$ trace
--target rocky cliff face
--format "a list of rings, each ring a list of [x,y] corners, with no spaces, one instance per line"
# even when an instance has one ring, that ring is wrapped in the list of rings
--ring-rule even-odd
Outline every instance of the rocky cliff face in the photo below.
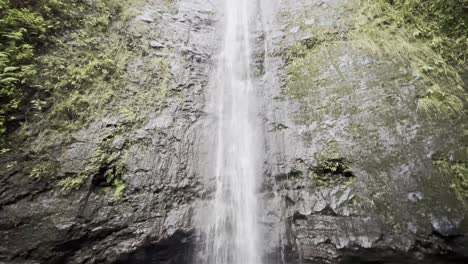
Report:
[[[268,209],[266,219],[269,226],[281,226],[273,228],[272,239],[280,242],[282,250],[270,250],[288,262],[327,263],[339,259],[347,263],[375,262],[380,263],[448,263],[452,254],[465,259],[466,241],[463,237],[467,227],[464,203],[458,199],[450,186],[452,179],[439,172],[434,165],[435,159],[450,158],[461,143],[460,130],[456,124],[432,120],[417,112],[416,102],[422,82],[408,66],[384,57],[378,57],[356,45],[349,18],[356,13],[356,6],[346,1],[283,1],[278,11],[282,16],[278,27],[272,29],[266,37],[274,47],[267,58],[267,73],[264,79],[265,85],[269,155],[266,169],[265,198]],[[284,58],[284,49],[300,42],[302,55]],[[278,85],[285,79],[288,85]],[[435,257],[444,256],[437,262]],[[275,90],[270,87],[282,87]]]
[[[266,149],[264,183],[261,191],[264,204],[265,263],[463,263],[468,257],[466,206],[450,186],[453,180],[435,167],[436,160],[451,159],[462,142],[460,126],[448,120],[435,120],[418,113],[416,103],[422,82],[409,66],[388,58],[376,56],[357,45],[350,33],[353,28],[350,20],[357,7],[344,0],[280,1],[263,0],[260,4],[264,11],[258,18],[258,29],[255,33],[257,85],[265,100],[260,103],[264,110]],[[27,141],[28,145],[1,156],[0,189],[0,263],[194,263],[197,234],[195,217],[199,206],[213,190],[204,175],[207,154],[203,147],[210,135],[209,126],[211,117],[204,114],[209,98],[209,79],[220,40],[216,24],[216,3],[211,1],[185,0],[174,2],[151,0],[134,7],[137,15],[114,26],[143,45],[143,52],[129,60],[126,75],[137,86],[156,78],[147,72],[155,62],[146,58],[159,58],[170,62],[170,79],[166,107],[160,111],[148,111],[141,125],[127,129],[119,116],[100,117],[73,135],[69,141],[51,142],[49,154],[58,160],[60,165],[53,178],[35,178],[30,176],[35,162],[31,150],[43,137]],[[79,175],[104,143],[108,152],[119,153],[126,169],[122,177],[125,187],[121,197],[115,197],[105,184],[105,167],[101,168],[78,189],[65,193],[56,186],[57,179]],[[301,52],[293,52],[299,44]]]
[[[49,154],[59,159],[60,166],[54,179],[46,178],[37,180],[30,176],[32,162],[27,154],[11,154],[2,159],[1,196],[1,233],[0,262],[19,263],[189,263],[189,251],[193,243],[194,229],[191,222],[194,202],[203,188],[198,178],[197,155],[195,148],[199,143],[196,135],[197,121],[203,113],[204,95],[211,63],[210,56],[216,43],[213,27],[213,13],[205,3],[194,1],[180,1],[176,4],[159,1],[148,1],[143,5],[134,7],[136,15],[126,22],[115,24],[116,30],[126,29],[126,33],[142,46],[142,53],[130,59],[126,75],[138,87],[157,79],[159,72],[152,74],[146,70],[158,67],[150,58],[165,59],[171,62],[171,79],[166,107],[161,111],[149,111],[142,125],[128,130],[118,116],[110,116],[95,121],[73,135],[69,143],[60,143],[50,147],[54,152]],[[106,181],[101,172],[89,178],[79,190],[63,193],[56,185],[57,180],[83,171],[102,142],[109,142],[110,152],[122,152],[127,173],[122,177],[125,184],[123,195],[118,199],[101,184]]]

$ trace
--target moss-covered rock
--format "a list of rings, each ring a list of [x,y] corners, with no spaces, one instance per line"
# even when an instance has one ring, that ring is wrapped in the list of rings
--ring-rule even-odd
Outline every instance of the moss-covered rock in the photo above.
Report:
[[[270,187],[276,192],[287,197],[281,217],[290,219],[291,223],[285,222],[289,253],[300,261],[320,262],[322,258],[353,263],[380,260],[407,263],[422,258],[432,262],[432,254],[454,254],[463,259],[460,249],[464,241],[453,241],[458,247],[451,247],[447,241],[455,234],[466,234],[466,199],[453,190],[463,188],[463,167],[459,153],[460,147],[464,149],[465,99],[460,73],[450,60],[441,56],[426,40],[408,38],[405,31],[362,11],[364,7],[379,5],[382,1],[351,1],[319,1],[301,2],[290,0],[283,3],[281,21],[283,36],[281,46],[284,50],[281,58],[285,64],[282,90],[272,93],[271,122],[285,124],[288,129],[271,132],[268,146],[283,153],[270,156],[277,161],[270,168],[275,173],[288,175],[288,171],[299,171],[299,175],[310,175],[287,180],[275,181]],[[446,173],[440,171],[437,160],[449,161]],[[443,250],[425,250],[420,245],[426,243]],[[373,17],[361,24],[362,16]],[[347,249],[351,243],[355,248],[350,253]],[[374,249],[380,254],[371,254]],[[281,113],[278,109],[288,109]]]

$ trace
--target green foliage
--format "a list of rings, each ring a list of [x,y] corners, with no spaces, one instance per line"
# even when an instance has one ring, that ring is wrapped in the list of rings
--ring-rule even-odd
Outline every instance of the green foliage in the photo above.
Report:
[[[468,71],[467,61],[468,55],[468,17],[466,13],[467,0],[372,0],[360,0],[360,14],[354,21],[356,28],[351,34],[354,42],[358,47],[363,47],[378,55],[386,56],[403,61],[411,65],[417,74],[422,77],[426,90],[421,93],[418,103],[419,110],[432,116],[453,117],[464,115],[464,105],[468,96],[463,88],[464,84],[459,74]]]
[[[306,46],[299,42],[293,45],[289,51],[287,57],[289,62],[286,66],[288,86],[286,92],[294,98],[302,98],[307,95],[314,83],[310,83],[314,76],[318,76],[320,71],[320,65],[321,61],[316,61],[318,56],[314,56],[320,51],[316,50],[309,50]]]
[[[113,149],[111,146],[111,141],[112,137],[108,138],[104,139],[96,150],[83,171],[74,176],[60,180],[57,184],[63,192],[68,192],[79,189],[88,179],[92,179],[97,182],[101,181],[103,182],[94,187],[101,188],[107,188],[109,187],[114,190],[114,197],[119,198],[122,194],[125,187],[124,181],[121,179],[126,172],[126,167],[125,163],[126,159],[125,151]]]
[[[375,0],[373,10],[369,10],[379,26],[392,29],[392,32],[401,27],[406,28],[413,37],[427,42],[434,51],[439,54],[450,63],[460,66],[466,67],[468,57],[468,37],[466,33],[468,30],[468,16],[466,15],[468,4],[468,0]]]
[[[14,8],[27,8],[40,15],[48,22],[48,32],[54,34],[59,34],[67,30],[75,30],[79,28],[92,27],[98,30],[104,30],[109,26],[112,16],[114,16],[121,11],[124,1],[122,0],[92,0],[88,1],[78,0],[10,0]]]
[[[121,197],[125,188],[125,184],[122,179],[115,179],[113,183],[114,187],[114,190],[113,195],[115,199],[117,199]]]
[[[28,91],[37,71],[35,66],[34,53],[35,49],[45,41],[45,36],[47,24],[41,16],[26,8],[13,8],[7,0],[0,0],[0,102],[0,137],[6,130],[5,123],[15,119],[15,115],[12,114],[20,108]]]
[[[55,174],[57,170],[57,166],[56,162],[53,162],[49,160],[45,160],[37,163],[32,169],[30,173],[30,177],[35,178],[40,178],[53,177]]]
[[[337,159],[328,159],[320,161],[318,165],[312,168],[309,174],[313,181],[314,186],[321,187],[325,187],[334,186],[340,184],[348,184],[352,182],[354,178],[354,175],[350,167],[346,163],[344,159],[339,158]]]
[[[86,181],[88,178],[86,174],[81,174],[81,172],[78,176],[74,177],[65,178],[65,179],[59,181],[57,184],[61,189],[61,191],[66,192],[79,189]]]
[[[286,53],[286,62],[292,62],[296,59],[300,58],[304,58],[308,53],[308,51],[314,47],[316,42],[315,39],[309,39],[305,40],[296,42],[291,46],[289,48]]]
[[[468,165],[466,161],[450,162],[443,160],[439,160],[434,162],[435,167],[444,175],[450,179],[451,179],[451,183],[450,187],[454,189],[460,199],[464,201],[468,201]]]
[[[301,41],[293,44],[286,55],[287,63],[285,69],[287,73],[287,84],[284,90],[285,94],[295,99],[299,99],[301,103],[300,108],[296,116],[296,122],[305,124],[313,120],[321,120],[328,115],[332,115],[339,114],[340,107],[334,107],[338,105],[333,103],[334,99],[330,100],[326,97],[317,95],[323,87],[330,87],[326,90],[334,96],[345,96],[349,91],[351,86],[341,78],[329,78],[327,75],[327,69],[322,65],[330,65],[333,59],[337,58],[340,53],[337,43],[325,41],[319,37],[316,41],[307,40],[307,42]],[[331,33],[322,35],[331,36]]]
[[[49,108],[46,114],[42,114],[42,123],[55,130],[68,131],[80,128],[92,119],[111,114],[119,117],[119,121],[129,127],[136,124],[141,123],[147,111],[156,111],[164,107],[168,91],[168,85],[171,77],[169,59],[162,57],[153,57],[143,58],[143,66],[141,70],[143,82],[136,84],[129,81],[126,70],[129,59],[133,56],[138,56],[141,51],[130,48],[130,39],[114,34],[107,34],[107,38],[103,39],[101,35],[91,37],[76,36],[74,42],[79,45],[71,51],[67,45],[59,48],[54,52],[49,53],[41,58],[42,71],[40,76],[45,82],[45,86],[50,88],[50,95],[48,99]],[[116,98],[126,98],[120,101]]]
[[[123,70],[126,64],[127,54],[121,47],[119,41],[111,42],[106,41],[101,44],[96,43],[90,44],[82,44],[85,37],[79,36],[75,36],[75,42],[81,45],[72,50],[65,46],[60,46],[54,51],[40,58],[41,73],[40,77],[44,82],[44,86],[48,88],[48,92],[50,95],[47,99],[49,107],[48,112],[42,115],[44,121],[51,125],[53,129],[75,129],[81,126],[88,120],[92,113],[99,113],[99,111],[109,105],[115,94],[126,83],[123,79]],[[88,42],[94,38],[86,38]]]
[[[433,164],[436,170],[438,170],[441,174],[447,178],[450,183],[450,187],[454,190],[457,195],[459,199],[465,203],[468,202],[468,147],[466,143],[466,139],[468,136],[468,130],[464,129],[463,134],[464,140],[465,138],[464,144],[462,144],[454,150],[454,152],[450,155],[450,159],[442,158],[434,161]]]
[[[147,113],[158,111],[165,106],[171,73],[169,56],[163,55],[172,52],[167,49],[161,49],[159,54],[155,54],[144,40],[128,33],[126,19],[133,15],[133,11],[121,12],[124,5],[131,4],[124,0],[9,0],[0,0],[1,6],[0,32],[3,38],[13,39],[11,43],[2,40],[0,54],[0,80],[4,79],[10,86],[1,86],[0,95],[5,94],[9,97],[1,97],[0,119],[0,138],[5,135],[6,127],[11,128],[21,125],[21,129],[13,134],[22,138],[33,135],[35,139],[31,148],[39,161],[31,170],[31,177],[53,177],[59,165],[41,156],[65,142],[75,130],[80,129],[91,121],[106,116],[118,117],[118,133],[123,134],[130,128],[140,124],[147,117]],[[62,191],[67,192],[80,188],[91,179],[100,179],[99,190],[112,190],[116,198],[121,196],[125,188],[122,178],[126,171],[125,164],[125,150],[113,150],[108,139],[104,139],[80,173],[58,180],[57,185]],[[11,18],[3,15],[11,12]],[[14,144],[4,144],[8,147],[14,147]],[[16,58],[15,65],[10,58]],[[17,119],[14,123],[5,121]],[[133,66],[134,71],[126,71]],[[117,19],[119,23],[110,23]],[[13,77],[19,79],[13,83]],[[11,148],[1,148],[7,151]],[[131,3],[138,4],[139,0]]]
[[[466,95],[461,93],[463,90],[456,91],[454,95],[450,90],[444,88],[437,84],[433,84],[432,87],[428,88],[425,93],[418,101],[418,109],[426,113],[431,114],[438,116],[441,116],[445,114],[459,115],[463,114],[465,101],[466,101]],[[455,95],[456,94],[460,94],[459,96]]]
[[[357,26],[351,33],[352,40],[358,47],[366,49],[377,55],[401,61],[410,65],[417,75],[421,77],[424,89],[421,93],[417,103],[419,111],[427,114],[431,117],[448,118],[461,122],[460,126],[464,128],[466,124],[466,102],[467,98],[466,85],[460,75],[468,73],[468,0],[360,0],[360,14],[352,22]],[[463,145],[462,158],[458,158],[453,161],[442,160],[434,161],[434,167],[451,181],[451,187],[464,202],[468,197],[468,167],[466,162],[467,148]]]
[[[310,31],[311,37],[296,42],[290,46],[285,55],[287,76],[287,84],[285,92],[295,98],[300,98],[306,105],[299,118],[300,122],[308,119],[313,111],[315,119],[319,118],[322,112],[326,110],[316,101],[308,95],[313,87],[322,87],[339,80],[331,80],[320,78],[323,69],[319,66],[329,62],[328,52],[333,51],[334,44],[343,41],[349,41],[354,47],[366,50],[376,56],[400,62],[411,67],[416,75],[420,77],[417,105],[419,111],[432,118],[463,118],[466,113],[465,105],[468,96],[464,89],[466,85],[460,76],[468,71],[467,61],[468,51],[468,25],[466,11],[462,6],[467,6],[468,0],[453,0],[449,1],[441,0],[432,1],[424,0],[359,0],[358,15],[350,17],[351,26],[346,35],[341,35],[333,29],[326,27],[301,25],[301,31]],[[341,83],[338,90],[347,91],[346,83]]]
[[[55,49],[62,44],[59,36],[65,33],[73,35],[80,35],[83,40],[95,32],[102,32],[110,25],[111,19],[120,9],[124,0],[95,0],[91,1],[71,0],[0,0],[0,138],[3,138],[9,123],[13,123],[18,117],[24,118],[31,106],[33,110],[42,111],[47,108],[47,96],[51,91],[50,87],[41,85],[42,78],[36,78],[39,70],[38,54],[47,47]],[[86,73],[97,68],[107,70],[113,62],[106,60],[100,61],[98,56],[94,62],[90,62],[82,72],[76,72],[71,81],[71,85],[87,77]],[[58,66],[54,64],[49,66]]]

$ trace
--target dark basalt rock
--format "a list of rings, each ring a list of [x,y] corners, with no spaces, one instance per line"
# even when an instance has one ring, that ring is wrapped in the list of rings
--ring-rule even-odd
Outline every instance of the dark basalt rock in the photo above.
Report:
[[[466,206],[453,193],[448,179],[433,167],[433,155],[448,156],[461,141],[459,128],[450,122],[428,120],[419,114],[415,104],[419,82],[406,65],[373,56],[364,50],[355,48],[346,34],[349,30],[346,18],[353,15],[345,0],[276,1],[262,0],[260,5],[271,5],[258,19],[264,27],[254,31],[256,84],[264,99],[260,104],[264,111],[266,151],[261,197],[263,202],[262,228],[265,234],[263,252],[266,264],[325,263],[468,263],[468,225]],[[115,150],[127,149],[126,172],[123,178],[126,188],[119,200],[103,190],[108,187],[103,176],[106,167],[77,190],[64,195],[56,186],[57,180],[81,172],[102,140],[121,128],[118,118],[112,116],[96,120],[73,135],[69,143],[61,142],[50,148],[50,156],[61,165],[53,177],[36,179],[29,176],[35,161],[28,145],[0,157],[0,263],[160,263],[175,264],[196,263],[197,243],[195,216],[199,205],[213,193],[213,182],[204,178],[209,162],[203,146],[210,143],[210,121],[213,117],[205,113],[209,90],[208,82],[220,40],[216,25],[215,1],[178,0],[169,8],[162,4],[163,0],[149,0],[137,8],[140,14],[129,22],[126,33],[141,40],[145,47],[145,57],[171,58],[171,81],[167,106],[163,111],[148,114],[143,125],[128,132],[129,138],[114,137],[110,145]],[[303,77],[311,86],[300,96],[289,96],[285,91],[285,51],[297,41],[305,43],[306,49],[316,49],[316,75]],[[133,58],[128,67],[129,80],[136,85],[147,79],[141,69],[145,61],[142,56]],[[319,27],[331,34],[323,43],[303,25]],[[314,173],[332,179],[323,184],[315,182]],[[149,32],[159,32],[157,39]]]
[[[193,250],[195,247],[195,238],[194,234],[188,234],[177,231],[170,237],[161,241],[156,244],[149,243],[148,245],[140,247],[134,252],[126,256],[121,256],[114,264],[148,264],[153,263],[176,264],[187,264],[192,263],[193,257]]]
[[[138,38],[140,43],[149,43],[154,40],[152,32],[158,32],[158,42],[168,48],[167,55],[171,57],[171,81],[168,94],[176,93],[178,98],[168,98],[165,110],[145,116],[146,122],[132,131],[126,131],[125,137],[115,136],[116,131],[128,130],[117,117],[112,116],[96,120],[73,135],[68,143],[58,141],[56,145],[51,144],[49,156],[57,160],[60,167],[53,176],[35,179],[29,175],[35,163],[34,156],[29,156],[30,145],[22,146],[24,153],[12,152],[0,157],[0,263],[156,263],[189,263],[189,252],[193,248],[195,228],[192,223],[193,202],[202,190],[195,158],[198,137],[195,131],[205,103],[203,90],[207,83],[215,34],[210,7],[202,3],[197,4],[190,1],[181,1],[170,8],[167,2],[152,0],[137,7],[136,13],[141,13],[124,24],[118,22],[115,26],[116,32],[124,32],[130,37]],[[109,138],[110,151],[126,151],[126,171],[122,178],[125,184],[125,190],[120,198],[114,198],[105,174],[112,168],[112,164],[105,164],[77,190],[66,193],[58,191],[57,181],[66,177],[73,177],[85,169],[86,165],[99,147],[100,142]],[[146,54],[132,58],[128,66],[128,77],[133,83],[140,84],[158,76],[144,74],[143,68],[151,68],[150,61],[142,58],[159,57],[159,43],[157,48],[144,47]],[[193,56],[200,56],[204,60],[194,60]],[[32,144],[44,139],[38,136]]]
[[[284,129],[269,129],[267,135],[266,181],[263,192],[265,197],[267,241],[275,241],[267,245],[267,263],[460,263],[466,260],[466,237],[468,229],[465,203],[459,199],[450,187],[450,180],[433,166],[434,153],[448,157],[461,145],[460,126],[428,119],[417,110],[416,103],[422,83],[409,67],[385,57],[376,57],[364,49],[359,49],[349,34],[350,26],[348,18],[353,16],[352,1],[328,1],[284,1],[271,13],[280,13],[281,17],[267,21],[270,30],[264,37],[270,52],[266,55],[265,64],[266,73],[261,81],[265,98],[266,128],[283,123]],[[303,68],[297,68],[301,83],[296,87],[287,87],[285,65],[294,61],[294,54]],[[288,48],[300,43],[303,50],[293,54],[288,53]]]

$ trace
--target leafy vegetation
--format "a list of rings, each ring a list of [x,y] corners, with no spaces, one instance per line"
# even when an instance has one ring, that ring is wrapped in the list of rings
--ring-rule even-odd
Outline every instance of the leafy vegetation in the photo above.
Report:
[[[426,90],[422,92],[418,101],[419,110],[432,116],[453,117],[464,115],[467,95],[463,88],[465,84],[459,74],[465,74],[468,69],[467,63],[468,55],[468,15],[468,0],[463,0],[360,0],[360,16],[354,20],[356,28],[351,34],[352,38],[359,47],[365,47],[375,54],[385,56],[403,61],[411,65],[418,75],[422,77]]]
[[[455,191],[459,198],[463,201],[468,201],[468,165],[465,161],[461,161],[451,162],[444,160],[439,160],[434,162],[435,167],[444,175],[447,177],[450,177],[451,183],[450,187]]]
[[[360,0],[360,16],[357,20],[357,27],[352,34],[354,39],[360,47],[366,47],[375,54],[397,59],[411,65],[414,71],[422,78],[425,89],[418,100],[418,109],[432,117],[449,118],[457,121],[463,129],[466,137],[466,113],[467,95],[466,90],[467,83],[460,76],[468,74],[468,0]],[[455,160],[438,160],[434,162],[435,168],[450,179],[452,187],[460,199],[464,201],[468,200],[468,181],[467,150],[466,144],[461,147]]]
[[[466,78],[468,74],[468,0],[357,0],[352,2],[352,8],[345,11],[353,10],[358,13],[350,15],[346,22],[347,26],[339,21],[333,26],[325,26],[300,24],[300,32],[307,37],[293,43],[285,54],[287,77],[287,83],[285,91],[291,98],[300,99],[300,108],[298,112],[298,122],[308,124],[335,113],[355,116],[359,115],[349,106],[353,100],[343,104],[341,100],[347,100],[348,96],[356,94],[348,78],[340,78],[339,74],[331,78],[327,75],[328,67],[333,68],[333,61],[347,53],[339,50],[350,45],[364,54],[371,54],[380,61],[393,63],[374,63],[369,72],[391,82],[395,80],[392,75],[385,77],[385,72],[399,74],[404,82],[415,81],[418,111],[432,121],[451,122],[466,130]],[[467,165],[466,156],[452,160],[443,160],[435,162],[435,167],[452,180],[452,187],[463,199],[467,200]],[[339,171],[345,171],[339,167],[339,155],[318,157],[319,164],[310,174],[316,185],[327,186],[334,183],[329,179],[340,179],[333,174]],[[348,126],[359,139],[371,136],[361,126],[362,120],[354,124],[352,120]],[[352,79],[365,80],[369,73],[356,66]],[[310,142],[312,137],[306,132],[303,139]],[[402,65],[411,67],[411,71],[407,71]],[[374,109],[385,109],[379,107],[383,104],[377,104]],[[360,3],[356,10],[355,2]],[[394,85],[389,83],[389,90]],[[379,111],[382,116],[385,111]],[[313,132],[317,132],[316,125]],[[376,90],[373,96],[378,95]]]
[[[51,159],[47,159],[45,160],[41,160],[35,164],[31,171],[30,176],[30,177],[39,179],[42,178],[49,177],[53,177],[55,174],[57,170],[57,163],[50,160]]]
[[[30,172],[32,178],[54,178],[60,166],[57,161],[48,157],[48,153],[59,150],[73,132],[95,119],[111,115],[118,118],[118,130],[120,135],[125,135],[129,128],[140,123],[149,111],[157,111],[164,107],[170,78],[170,62],[167,56],[162,56],[151,53],[147,44],[127,31],[129,18],[135,14],[128,1],[120,0],[0,0],[0,147],[2,154],[16,147],[11,141],[13,135],[19,138],[29,138],[31,155],[37,159]],[[56,185],[64,192],[78,189],[91,178],[95,187],[101,190],[112,189],[115,198],[121,196],[125,186],[121,176],[125,173],[125,150],[113,149],[104,138],[83,170],[79,173],[59,180]],[[168,49],[160,49],[160,53],[170,53]],[[128,71],[128,67],[134,67],[135,73]]]
[[[45,81],[44,84],[49,89],[50,95],[43,104],[48,105],[45,121],[55,129],[75,129],[86,122],[91,114],[109,104],[118,89],[125,83],[123,77],[123,71],[125,66],[127,53],[123,50],[118,50],[121,46],[118,39],[115,43],[110,43],[106,41],[102,44],[95,43],[91,44],[81,42],[86,38],[83,36],[75,36],[78,45],[72,49],[62,46],[55,51],[41,57],[41,64],[42,70],[40,76]],[[36,101],[40,101],[44,98],[37,98]],[[96,39],[91,38],[87,39],[97,41]],[[109,45],[109,47],[104,47],[104,45]]]
[[[312,168],[310,172],[310,176],[313,180],[314,185],[320,187],[325,187],[334,186],[340,184],[348,184],[352,182],[354,175],[350,168],[343,159],[329,159],[320,161],[318,165]]]
[[[287,92],[302,99],[311,86],[326,84],[327,80],[316,80],[312,83],[302,76],[316,76],[320,68],[320,62],[313,61],[327,56],[322,48],[331,46],[338,41],[349,41],[357,48],[366,50],[377,56],[396,61],[402,62],[406,65],[410,65],[416,75],[420,77],[422,89],[418,90],[418,110],[432,118],[459,118],[466,115],[466,106],[467,94],[464,89],[466,85],[461,77],[468,72],[468,14],[468,0],[371,0],[359,0],[358,14],[349,19],[349,31],[344,33],[332,28],[309,25],[301,25],[301,30],[309,33],[312,37],[295,42],[288,50],[285,56],[287,63],[288,81]]]
[[[466,67],[468,58],[467,42],[468,38],[466,34],[468,30],[468,0],[379,0],[377,1],[372,1],[373,5],[369,5],[369,1],[365,1],[363,5],[369,12],[375,26],[388,29],[395,33],[402,28],[407,29],[413,38],[409,39],[415,41],[417,40],[426,41],[433,50],[451,64]]]
[[[104,138],[96,150],[83,171],[82,171],[77,175],[60,180],[57,184],[63,192],[67,192],[78,189],[89,179],[91,178],[93,182],[93,186],[98,189],[112,189],[115,198],[119,198],[122,194],[125,187],[122,177],[126,172],[126,164],[125,166],[126,158],[125,149],[119,150],[112,147],[112,141],[113,137]]]
[[[33,178],[53,178],[60,166],[57,161],[49,158],[48,153],[60,150],[74,132],[94,120],[107,116],[116,117],[120,135],[125,135],[129,128],[141,124],[147,113],[157,111],[164,107],[170,78],[170,62],[168,57],[163,55],[171,51],[166,49],[157,50],[161,55],[155,54],[139,34],[146,34],[144,27],[128,31],[130,18],[137,14],[128,5],[137,5],[139,0],[130,2],[123,0],[0,0],[0,146],[1,152],[5,153],[16,147],[13,138],[29,139],[31,155],[37,160],[30,173]],[[100,179],[101,189],[113,189],[115,197],[121,196],[125,186],[121,176],[125,173],[125,156],[122,150],[112,149],[103,141],[81,173],[60,180],[57,184],[64,192],[79,189],[89,178]],[[157,37],[154,32],[150,34],[152,38]]]
[[[35,51],[46,39],[47,23],[42,16],[27,8],[17,8],[11,4],[6,0],[0,0],[0,103],[0,135],[6,132],[5,122],[16,119],[16,113],[22,105],[25,97],[32,88],[32,82],[37,72],[37,68],[35,65]]]
[[[339,146],[338,142],[332,141],[327,143],[326,147],[320,152],[315,155],[318,163],[314,166],[310,166],[309,171],[309,175],[313,180],[314,186],[319,187],[329,187],[338,185],[343,184],[351,184],[354,180],[355,176],[350,166],[349,167],[349,162],[340,155]]]
[[[0,0],[0,124],[0,135],[2,139],[8,127],[14,126],[25,120],[30,112],[47,110],[50,106],[48,99],[52,94],[76,92],[81,88],[78,84],[83,78],[92,76],[84,76],[83,72],[100,68],[101,73],[112,68],[108,60],[89,62],[86,69],[72,76],[55,75],[55,79],[49,78],[51,73],[58,74],[54,67],[59,67],[63,72],[67,70],[66,66],[51,61],[50,56],[43,57],[39,56],[45,51],[54,49],[61,50],[64,45],[62,36],[66,35],[73,41],[79,39],[83,40],[96,32],[102,32],[110,25],[111,17],[120,10],[123,0],[101,0],[89,1],[73,0]],[[64,87],[63,83],[67,83],[67,89],[59,89]],[[59,59],[68,59],[63,56]],[[79,60],[75,63],[83,62]]]

